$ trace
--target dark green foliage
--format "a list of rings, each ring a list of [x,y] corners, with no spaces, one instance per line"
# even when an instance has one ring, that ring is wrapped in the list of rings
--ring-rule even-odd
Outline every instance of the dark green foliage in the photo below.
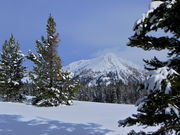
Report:
[[[146,133],[142,131],[138,133],[136,133],[133,129],[131,132],[126,135],[148,135]]]
[[[145,95],[145,92],[135,90],[139,88],[138,87],[139,83],[132,82],[127,84],[125,84],[121,82],[119,82],[119,83],[107,85],[105,84],[101,84],[97,86],[93,86],[89,87],[90,86],[85,86],[82,82],[83,87],[80,88],[77,92],[77,97],[76,95],[77,100],[84,101],[98,102],[109,103],[119,103],[134,104],[138,98],[143,97],[141,96]],[[81,80],[80,81],[81,83]]]
[[[2,50],[0,64],[0,92],[3,101],[22,101],[23,97],[21,90],[22,90],[23,84],[22,80],[24,76],[25,72],[25,68],[22,64],[24,57],[20,50],[19,43],[17,43],[12,35],[11,35],[10,39],[5,41],[3,45]]]
[[[139,113],[132,116],[134,117],[130,117],[123,121],[119,121],[120,126],[131,126],[137,124],[147,126],[161,126],[157,131],[148,133],[148,134],[153,135],[170,135],[174,131],[177,135],[180,134],[180,75],[179,77],[180,71],[180,40],[179,42],[180,34],[180,0],[161,0],[162,2],[158,8],[148,14],[148,15],[145,19],[135,26],[135,34],[130,38],[130,42],[128,45],[132,47],[139,47],[145,50],[159,50],[168,49],[168,61],[161,61],[156,58],[149,60],[145,60],[145,61],[149,67],[146,67],[146,69],[155,71],[159,69],[167,69],[167,72],[175,71],[177,73],[170,74],[165,78],[161,81],[161,85],[160,89],[148,90],[148,95],[138,103],[139,107],[138,108]],[[161,37],[149,36],[150,32],[155,31],[159,31],[157,30],[162,30],[166,33],[168,33],[166,37]],[[167,87],[170,84],[171,91],[169,92],[166,91]],[[141,133],[136,133],[133,131],[130,133],[135,135]],[[163,72],[159,72],[159,76],[164,75]],[[148,89],[145,85],[143,89]]]
[[[29,54],[28,59],[29,59],[35,63],[34,70],[30,73],[30,77],[32,80],[34,88],[37,92],[36,91],[37,95],[33,100],[33,104],[39,106],[56,106],[60,104],[69,104],[69,100],[71,100],[74,96],[74,92],[78,83],[75,82],[71,79],[70,74],[62,71],[61,59],[60,58],[57,54],[57,50],[58,44],[60,40],[58,38],[58,33],[56,33],[56,24],[51,15],[48,20],[47,27],[47,38],[46,40],[43,36],[40,41],[36,41],[36,47],[37,53],[36,55],[31,52],[29,52]]]

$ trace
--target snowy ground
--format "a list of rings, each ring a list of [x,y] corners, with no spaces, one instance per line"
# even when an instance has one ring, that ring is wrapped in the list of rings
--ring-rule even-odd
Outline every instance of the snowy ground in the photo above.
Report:
[[[16,103],[6,103],[0,102],[0,135],[126,135],[129,130],[134,129],[140,130],[140,127],[123,128],[119,128],[117,121],[125,118],[136,112],[136,108],[132,105],[107,104],[100,103],[84,102],[75,101],[73,106],[66,106],[42,108],[36,107],[29,105],[22,104]]]

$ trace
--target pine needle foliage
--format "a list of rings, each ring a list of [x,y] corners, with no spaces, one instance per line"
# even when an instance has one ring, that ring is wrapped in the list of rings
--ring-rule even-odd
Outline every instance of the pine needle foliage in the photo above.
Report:
[[[23,99],[23,94],[22,90],[23,84],[22,80],[24,76],[26,69],[22,64],[24,60],[24,55],[21,53],[19,43],[15,41],[15,39],[12,34],[10,38],[10,39],[5,41],[2,47],[2,50],[0,62],[0,92],[2,100],[4,101],[21,102]]]
[[[53,17],[50,15],[48,19],[46,28],[47,34],[47,39],[43,36],[41,37],[41,41],[37,40],[36,43],[36,49],[37,53],[35,55],[31,52],[29,52],[28,60],[29,58],[35,65],[33,70],[30,74],[30,77],[34,85],[34,90],[35,88],[37,94],[33,100],[33,104],[37,106],[57,106],[61,104],[70,104],[69,101],[73,99],[75,90],[77,89],[78,83],[78,82],[72,80],[71,77],[70,73],[62,71],[61,59],[58,55],[57,49],[60,41],[59,39],[59,35],[56,31],[56,24]]]
[[[168,57],[166,61],[160,61],[156,56],[151,60],[143,60],[148,64],[144,67],[149,71],[147,78],[144,83],[142,89],[148,91],[148,95],[142,99],[137,103],[138,107],[138,113],[124,120],[119,121],[119,126],[131,126],[136,124],[141,125],[146,127],[151,126],[159,126],[160,128],[156,131],[146,133],[144,132],[137,132],[133,131],[128,135],[146,135],[144,134],[153,135],[170,135],[174,134],[179,135],[180,133],[180,39],[180,0],[153,0],[150,6],[155,5],[157,7],[152,7],[141,19],[137,21],[134,28],[135,34],[130,38],[130,42],[128,46],[141,48],[147,51],[154,50],[160,51],[165,49],[168,51],[167,55]],[[168,36],[153,36],[151,32],[158,32],[159,30],[163,31]]]

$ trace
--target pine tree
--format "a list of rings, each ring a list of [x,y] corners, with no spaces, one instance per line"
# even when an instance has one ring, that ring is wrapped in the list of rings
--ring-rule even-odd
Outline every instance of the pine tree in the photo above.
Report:
[[[147,126],[161,126],[158,130],[153,132],[149,132],[148,134],[159,135],[170,135],[174,133],[178,135],[180,134],[180,55],[180,40],[179,42],[180,34],[180,0],[162,0],[158,1],[153,0],[151,4],[150,9],[143,17],[136,22],[134,29],[135,33],[130,39],[129,46],[133,47],[137,47],[141,48],[145,50],[161,50],[165,49],[168,50],[168,57],[166,61],[161,61],[155,57],[151,60],[143,60],[148,64],[144,67],[150,72],[142,87],[144,89],[148,91],[148,95],[142,99],[137,103],[138,107],[138,114],[134,114],[133,117],[130,117],[124,120],[119,121],[119,126],[131,126],[137,124]],[[151,32],[160,30],[164,31],[167,36],[163,36],[159,37],[153,36]],[[132,130],[131,135],[147,134],[143,132],[136,133]]]
[[[45,39],[42,35],[41,41],[36,41],[36,47],[37,53],[36,55],[31,52],[29,52],[29,54],[28,59],[29,59],[35,63],[34,69],[33,70],[30,74],[30,78],[31,78],[35,88],[37,94],[35,98],[33,100],[33,104],[39,106],[57,106],[60,104],[69,104],[69,101],[74,97],[74,93],[77,87],[75,87],[79,84],[77,83],[71,79],[71,77],[70,73],[62,71],[61,59],[60,58],[57,54],[57,50],[58,44],[60,41],[58,38],[59,34],[57,33],[56,32],[56,24],[52,16],[50,15],[48,19],[47,26],[47,39]]]
[[[21,65],[24,59],[24,55],[23,55],[20,50],[19,43],[15,41],[15,39],[12,34],[10,38],[10,39],[5,41],[2,47],[2,50],[0,62],[0,93],[3,101],[22,101],[23,97],[21,90],[23,86],[23,84],[22,80],[24,76],[25,71],[25,67]]]

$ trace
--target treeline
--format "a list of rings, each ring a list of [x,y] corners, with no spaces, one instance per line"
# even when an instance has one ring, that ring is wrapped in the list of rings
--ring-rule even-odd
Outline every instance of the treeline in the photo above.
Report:
[[[76,98],[81,101],[86,101],[99,102],[108,103],[129,104],[134,104],[139,98],[144,96],[147,93],[143,91],[138,91],[138,86],[139,88],[140,83],[134,82],[130,82],[127,84],[121,83],[123,82],[118,82],[118,83],[107,85],[103,84],[96,86],[87,87],[87,86],[82,87],[77,91],[77,95]]]
[[[145,91],[140,91],[138,90],[140,83],[134,82],[130,82],[127,84],[125,84],[121,82],[114,84],[107,85],[103,84],[97,86],[93,86],[89,87],[85,85],[80,81],[80,84],[77,91],[75,91],[75,95],[74,99],[77,100],[82,101],[99,102],[104,103],[108,103],[127,104],[135,104],[138,99],[146,95],[148,93]],[[34,96],[38,94],[37,93],[35,89],[33,88],[33,84],[30,82],[25,82],[23,88],[25,93],[28,95]],[[78,81],[80,80],[79,78]]]
[[[41,39],[36,41],[36,53],[28,52],[28,56],[24,56],[20,50],[20,46],[18,42],[16,42],[15,38],[11,35],[10,39],[5,41],[2,47],[2,51],[0,61],[0,97],[1,101],[14,102],[23,102],[26,95],[33,95],[32,104],[38,106],[57,106],[60,104],[65,104],[69,105],[71,101],[75,95],[75,91],[80,87],[78,82],[72,79],[71,73],[62,70],[61,60],[57,53],[58,45],[60,41],[59,39],[59,35],[56,31],[56,24],[51,14],[48,19],[47,26],[46,24],[47,37],[42,36]],[[23,66],[23,62],[26,58],[34,63],[33,70],[27,73],[27,67]],[[28,76],[31,81],[30,82],[24,82],[23,79]]]

